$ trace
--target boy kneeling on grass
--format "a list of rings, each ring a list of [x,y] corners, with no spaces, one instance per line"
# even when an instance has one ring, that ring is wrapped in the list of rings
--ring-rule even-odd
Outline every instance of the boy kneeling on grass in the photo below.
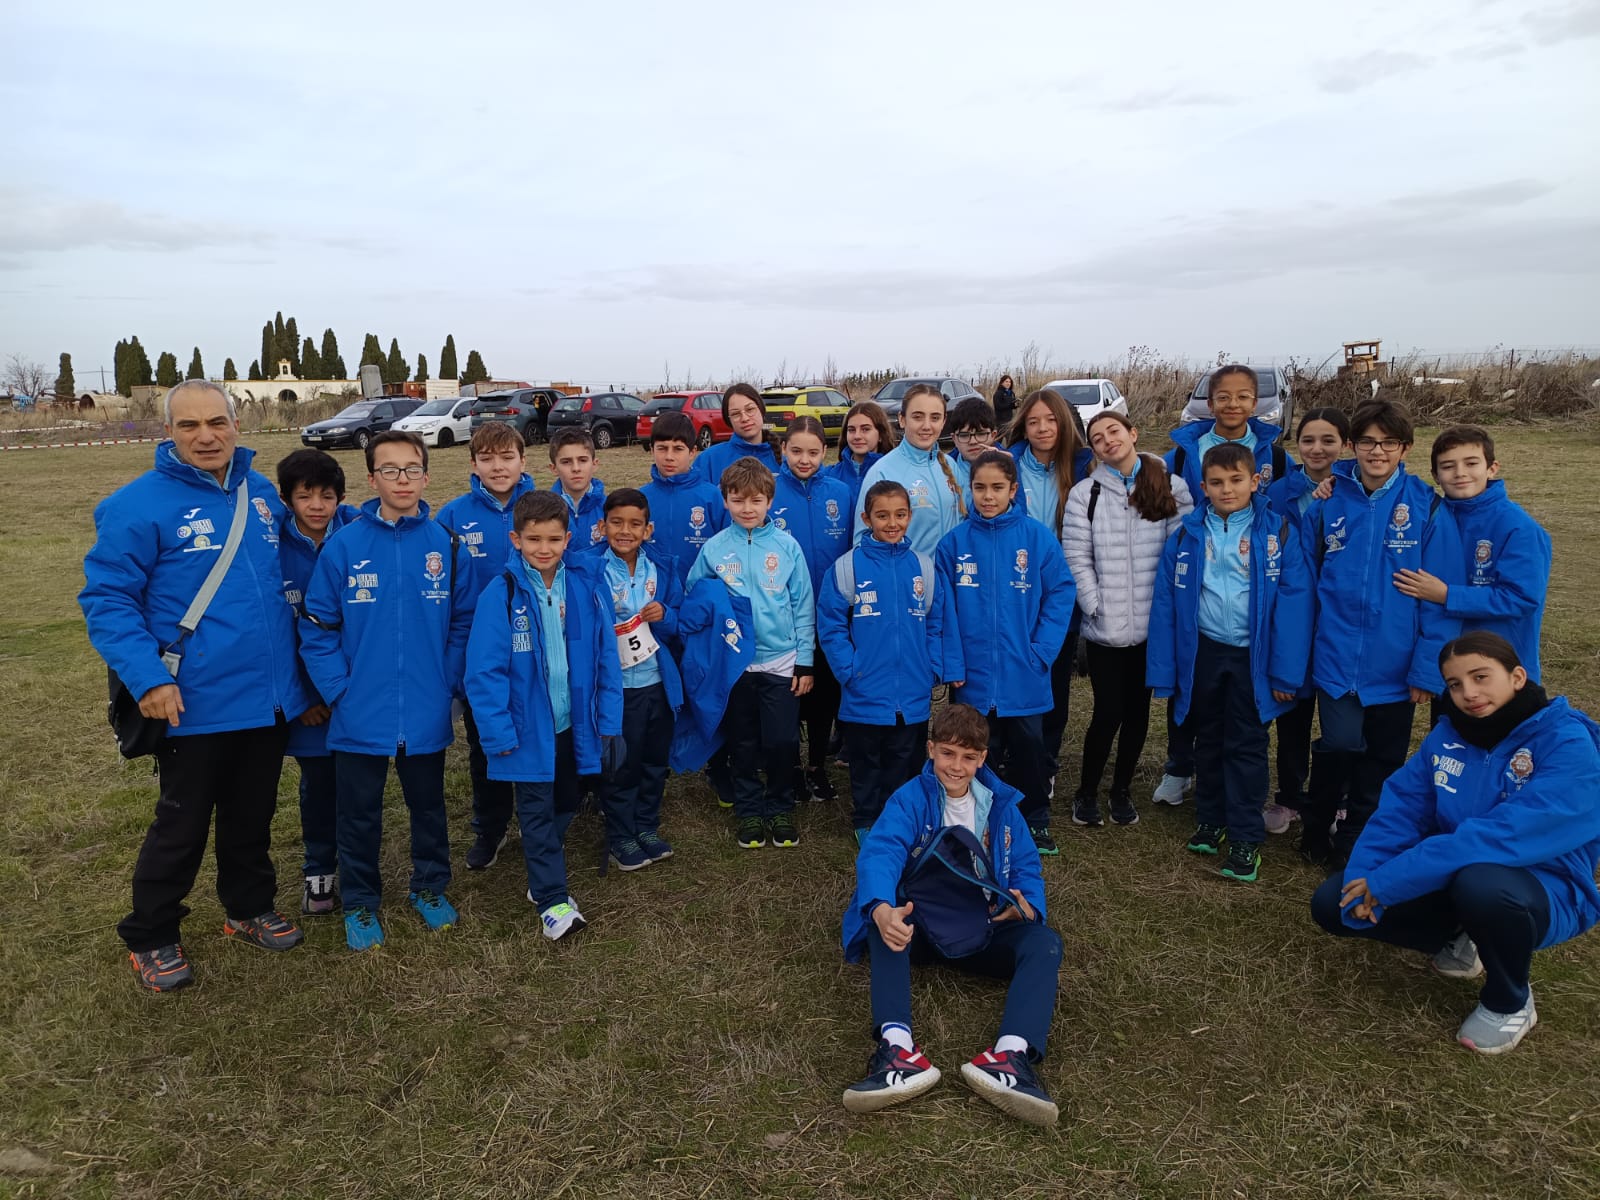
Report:
[[[1055,1001],[1062,944],[1059,935],[1045,924],[1045,901],[1039,855],[1018,806],[1022,795],[984,766],[989,738],[988,721],[971,706],[952,704],[937,713],[929,726],[929,762],[919,776],[893,792],[858,853],[856,891],[844,916],[842,940],[847,962],[870,956],[873,1029],[878,1040],[865,1078],[844,1091],[843,1104],[850,1112],[873,1113],[926,1093],[942,1076],[912,1039],[910,1004],[911,966],[930,962],[1010,982],[997,1042],[961,1067],[962,1080],[988,1102],[1032,1125],[1054,1125],[1059,1111],[1038,1080],[1032,1064],[1043,1057]]]

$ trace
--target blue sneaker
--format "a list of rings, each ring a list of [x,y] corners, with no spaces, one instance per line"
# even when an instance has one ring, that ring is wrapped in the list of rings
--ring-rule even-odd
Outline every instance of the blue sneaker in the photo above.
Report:
[[[411,904],[431,930],[440,931],[454,927],[458,919],[457,911],[444,895],[424,890],[410,893],[408,899]]]
[[[638,838],[639,846],[650,858],[653,863],[672,857],[673,851],[671,844],[654,831],[641,833]]]
[[[653,860],[636,839],[629,838],[612,844],[609,849],[610,862],[620,870],[626,872],[635,871],[649,866]]]
[[[1058,1108],[1040,1083],[1026,1054],[1015,1051],[996,1052],[989,1048],[961,1067],[962,1080],[980,1096],[1006,1113],[1032,1125],[1049,1126],[1057,1124]]]
[[[344,921],[347,944],[351,950],[359,952],[382,946],[384,942],[384,932],[375,913],[365,908],[359,908],[345,912]]]

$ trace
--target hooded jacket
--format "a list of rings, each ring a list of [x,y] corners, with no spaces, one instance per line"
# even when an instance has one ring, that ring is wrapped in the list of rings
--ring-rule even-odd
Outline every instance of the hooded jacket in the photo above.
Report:
[[[794,652],[797,666],[808,673],[813,664],[815,643],[815,606],[808,568],[797,542],[769,519],[752,531],[733,524],[709,540],[688,575],[688,592],[703,579],[716,578],[730,590],[749,598],[756,641],[754,663],[768,663]]]
[[[550,490],[563,498],[569,509],[569,527],[572,535],[571,546],[579,551],[596,546],[604,542],[604,514],[605,486],[599,478],[592,478],[589,487],[575,506],[566,494],[558,477]]]
[[[292,510],[285,512],[280,529],[280,557],[284,579],[284,594],[295,615],[297,646],[300,629],[299,620],[303,615],[304,598],[321,548],[334,533],[360,517],[360,510],[351,505],[339,504],[331,518],[322,543],[316,543],[297,528]],[[290,723],[286,754],[299,758],[327,756],[327,722],[312,726],[303,725],[297,720]],[[316,690],[299,659],[297,649],[297,663],[306,692],[315,702]]]
[[[1066,638],[1077,594],[1073,576],[1052,533],[1013,506],[991,520],[975,512],[940,542],[935,558],[938,579],[934,601],[940,612],[935,626],[942,656],[941,679],[964,682],[951,698],[985,713],[1013,716],[1047,712],[1053,705],[1049,674]]]
[[[861,463],[856,462],[852,453],[845,447],[839,460],[826,468],[828,474],[846,484],[850,490],[850,511],[852,528],[859,510],[859,504],[863,495],[862,485],[868,472],[884,455],[878,451],[868,452]]]
[[[1169,470],[1181,476],[1192,497],[1201,497],[1203,453],[1200,449],[1200,441],[1215,428],[1215,419],[1206,419],[1181,425],[1168,434],[1174,448],[1163,457]],[[1261,488],[1266,491],[1275,483],[1280,472],[1274,470],[1274,457],[1282,462],[1284,469],[1280,474],[1286,474],[1296,464],[1278,444],[1282,432],[1279,428],[1252,417],[1247,424],[1255,439],[1253,451]],[[1174,464],[1179,462],[1179,449],[1183,451],[1179,467],[1175,469]]]
[[[84,560],[85,585],[78,596],[91,644],[136,699],[159,686],[177,683],[185,708],[178,725],[167,730],[174,737],[266,727],[298,717],[312,702],[297,665],[293,611],[285,599],[279,535],[285,510],[271,482],[250,468],[255,451],[236,447],[224,486],[210,473],[183,462],[170,439],[155,447],[154,468],[111,494],[95,507],[96,540]],[[179,636],[178,624],[203,584],[228,536],[240,487],[246,488],[250,511],[236,556],[194,633],[184,640],[177,679],[166,670],[160,655]]]
[[[689,591],[678,614],[678,634],[684,648],[681,664],[684,708],[675,728],[669,763],[671,771],[682,774],[700,770],[722,743],[720,727],[733,686],[754,661],[756,640],[749,596],[734,592],[711,576],[697,582]]]
[[[819,471],[808,480],[797,479],[785,462],[776,477],[776,494],[769,513],[772,522],[796,540],[805,558],[814,596],[818,591],[821,579],[838,557],[850,548],[853,523],[848,485]]]
[[[657,591],[653,599],[662,605],[664,616],[650,624],[651,633],[664,648],[654,656],[671,710],[678,712],[684,701],[681,673],[673,654],[681,645],[677,619],[685,597],[676,560],[652,543],[643,543],[639,554],[656,567]],[[602,544],[583,556],[593,561],[596,576],[610,604],[609,612],[613,627],[631,617],[632,613],[618,613],[618,596],[610,590],[611,581],[606,574],[608,545]],[[610,646],[620,659],[620,648],[613,635]],[[623,673],[623,687],[627,687],[626,671]]]
[[[1466,865],[1488,863],[1529,869],[1549,896],[1550,923],[1541,948],[1574,938],[1600,921],[1600,895],[1594,879],[1600,848],[1600,727],[1559,697],[1517,726],[1504,740],[1487,752],[1465,742],[1446,715],[1430,732],[1416,754],[1385,782],[1377,810],[1360,833],[1345,871],[1345,880],[1363,878],[1384,909],[1439,891]],[[1344,923],[1359,928],[1365,925],[1345,909]]]
[[[1293,523],[1273,509],[1268,500],[1257,492],[1250,509],[1230,516],[1250,522],[1246,554],[1249,565],[1248,600],[1249,651],[1253,694],[1259,719],[1265,724],[1293,708],[1296,703],[1275,700],[1273,691],[1298,693],[1309,671],[1314,607],[1315,578]],[[1173,719],[1181,724],[1188,715],[1193,695],[1195,661],[1200,637],[1199,612],[1202,584],[1208,569],[1206,518],[1211,506],[1206,503],[1186,516],[1164,549],[1150,616],[1146,681],[1158,697],[1173,697]]]
[[[906,487],[910,499],[911,521],[908,535],[915,550],[932,556],[941,538],[961,522],[961,507],[950,487],[950,477],[958,490],[963,486],[963,474],[959,466],[959,456],[944,456],[951,474],[947,477],[937,446],[927,451],[919,450],[908,441],[902,441],[868,469],[860,489],[862,497],[879,480],[890,479]],[[858,538],[866,529],[865,521],[858,511],[853,518],[853,537]]]
[[[555,779],[555,719],[551,700],[544,626],[536,611],[539,603],[520,554],[513,548],[478,600],[467,649],[466,689],[492,779],[519,782],[549,782]],[[565,641],[574,757],[580,775],[600,774],[604,738],[622,732],[622,680],[609,599],[599,555],[564,555],[566,601],[562,624]]]
[[[1496,478],[1480,495],[1459,501],[1445,496],[1423,536],[1422,568],[1443,580],[1448,588],[1445,605],[1421,602],[1420,621],[1423,644],[1417,657],[1416,673],[1428,673],[1424,689],[1438,695],[1445,689],[1437,667],[1437,655],[1447,643],[1468,629],[1489,631],[1507,638],[1534,684],[1541,682],[1540,635],[1552,560],[1550,535],[1507,495],[1504,483]]]
[[[533,478],[524,472],[517,481],[508,500],[503,505],[489,493],[477,475],[471,477],[469,491],[443,505],[434,515],[437,522],[457,533],[460,546],[469,554],[467,576],[462,587],[474,600],[502,568],[505,555],[511,550],[510,534],[513,530],[513,514],[516,500],[536,488]]]
[[[894,904],[900,879],[915,854],[920,854],[944,825],[944,791],[929,760],[918,775],[892,793],[859,850],[856,865],[856,887],[842,920],[841,943],[847,962],[859,962],[865,953],[870,910],[879,903]],[[1020,890],[1041,923],[1047,916],[1039,853],[1018,807],[1022,795],[984,765],[975,777],[994,796],[987,813],[977,812],[982,842],[989,853],[992,878],[1003,890]]]
[[[444,750],[453,741],[452,696],[461,695],[465,653],[474,602],[466,590],[468,556],[446,528],[430,520],[426,501],[419,502],[419,513],[391,523],[379,516],[380,500],[375,497],[362,506],[361,517],[325,540],[305,596],[305,619],[300,622],[302,660],[319,696],[333,709],[326,742],[330,749],[371,755],[426,754]]]
[[[1082,613],[1081,636],[1103,646],[1132,647],[1146,640],[1156,580],[1165,544],[1194,506],[1190,492],[1181,477],[1168,473],[1178,515],[1158,521],[1147,521],[1129,502],[1129,494],[1119,474],[1110,465],[1102,464],[1070,491],[1060,541],[1078,588],[1078,605]],[[1090,499],[1098,482],[1100,490],[1090,521]]]
[[[773,446],[764,438],[757,442],[747,442],[735,435],[724,442],[716,443],[699,455],[693,469],[700,479],[719,491],[722,473],[737,459],[749,456],[757,457],[776,475],[780,465],[779,455]]]
[[[934,579],[925,577],[922,562],[905,538],[894,545],[879,541],[865,533],[851,552],[854,592],[847,597],[839,589],[836,569],[827,570],[821,576],[818,592],[818,638],[842,690],[838,715],[841,720],[893,726],[899,716],[908,725],[929,719],[930,698],[942,660],[934,593]]]
[[[664,476],[652,465],[651,481],[640,489],[650,505],[650,520],[654,528],[651,544],[670,557],[680,585],[686,584],[688,573],[706,542],[716,533],[727,527],[728,519],[720,490],[703,479],[693,468],[675,476]]]

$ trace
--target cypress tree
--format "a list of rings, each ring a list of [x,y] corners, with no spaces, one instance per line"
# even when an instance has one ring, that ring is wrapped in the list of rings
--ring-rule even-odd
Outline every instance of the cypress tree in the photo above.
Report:
[[[76,389],[74,373],[70,353],[64,353],[60,354],[59,371],[56,381],[54,393],[58,403],[64,399],[76,400]]]
[[[461,376],[461,382],[465,384],[475,384],[489,379],[490,375],[479,352],[473,348],[469,353],[465,370]]]
[[[300,353],[301,365],[301,379],[320,379],[325,377],[323,364],[312,338],[306,337]]]
[[[386,361],[385,383],[402,383],[408,380],[410,376],[410,370],[399,348],[397,338],[391,340],[391,344]]]
[[[193,351],[193,355],[184,379],[192,380],[197,379],[205,379],[205,373],[201,353],[196,345]]]
[[[359,365],[363,366],[375,363],[381,366],[385,365],[386,360],[376,335],[370,333],[365,336],[363,350]]]
[[[153,381],[152,369],[148,355],[138,338],[135,336],[130,339],[128,350],[129,360],[129,375],[131,386],[150,386]]]
[[[258,361],[252,360],[248,370],[247,380],[252,381],[261,381],[263,378]]]
[[[416,382],[423,383],[429,381],[427,361],[425,355],[419,353],[417,357],[417,365],[415,375]]]
[[[223,378],[225,382],[232,382],[238,380],[238,375],[236,367],[233,360],[230,357],[225,360],[223,371]]]
[[[301,369],[301,347],[295,318],[291,317],[284,322],[282,345],[291,363],[291,370],[295,375],[304,378],[304,373]]]
[[[177,360],[175,355],[169,352],[163,352],[158,356],[155,381],[158,386],[165,388],[176,386],[180,381]]]
[[[263,328],[260,364],[262,373],[261,377],[265,378],[276,373],[276,363],[279,356],[277,350],[277,343],[272,323],[268,321]]]
[[[458,379],[458,373],[457,353],[453,335],[447,335],[439,360],[440,365],[439,378],[444,379]]]
[[[336,337],[331,327],[326,329],[322,337],[320,360],[327,378],[344,380],[347,376],[345,364],[339,351]]]

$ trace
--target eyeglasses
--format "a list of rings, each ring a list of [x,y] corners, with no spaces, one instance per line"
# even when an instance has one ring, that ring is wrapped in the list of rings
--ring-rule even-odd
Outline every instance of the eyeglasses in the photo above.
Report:
[[[1403,444],[1400,439],[1393,438],[1375,439],[1367,437],[1355,439],[1354,446],[1359,451],[1365,451],[1380,450],[1386,453],[1393,453],[1400,449]]]
[[[419,465],[411,465],[403,467],[388,464],[376,468],[373,473],[387,481],[395,481],[403,477],[410,480],[420,479],[425,473],[425,469]]]
[[[995,430],[963,430],[952,435],[956,442],[967,444],[975,443],[984,444],[992,444],[997,435]]]

